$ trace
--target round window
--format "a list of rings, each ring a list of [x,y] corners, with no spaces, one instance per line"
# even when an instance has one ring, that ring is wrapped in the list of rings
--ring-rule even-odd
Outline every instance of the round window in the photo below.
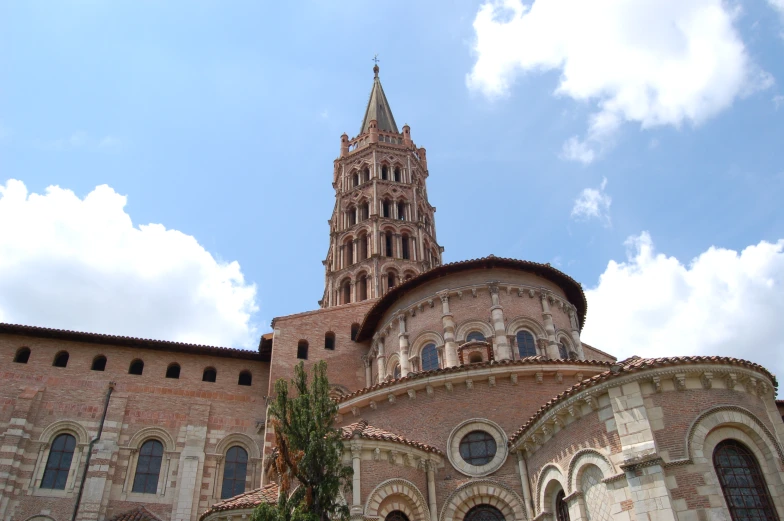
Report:
[[[481,466],[490,462],[495,456],[497,449],[496,442],[492,435],[484,431],[475,430],[469,433],[462,438],[460,442],[460,456],[468,463],[475,466]]]

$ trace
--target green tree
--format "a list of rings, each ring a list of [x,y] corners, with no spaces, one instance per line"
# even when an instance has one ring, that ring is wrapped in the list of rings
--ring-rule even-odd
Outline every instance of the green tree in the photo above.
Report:
[[[302,361],[296,366],[294,378],[287,382],[280,378],[275,384],[275,397],[269,408],[270,425],[274,429],[276,441],[275,459],[273,464],[279,478],[280,494],[277,505],[261,504],[254,513],[252,521],[346,521],[349,517],[349,509],[339,496],[341,490],[345,494],[349,489],[353,471],[350,466],[344,466],[341,460],[343,449],[341,431],[333,427],[338,405],[329,397],[329,385],[326,373],[326,363],[322,361],[313,366],[311,386]]]

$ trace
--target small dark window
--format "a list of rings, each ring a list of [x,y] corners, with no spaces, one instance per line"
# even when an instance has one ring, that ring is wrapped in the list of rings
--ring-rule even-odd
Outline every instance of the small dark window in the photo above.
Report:
[[[471,364],[476,363],[480,363],[483,361],[482,356],[480,353],[471,353],[469,356],[469,363]]]
[[[167,378],[175,379],[179,379],[180,373],[180,366],[176,363],[171,363],[167,368],[165,376]]]
[[[64,490],[65,488],[75,448],[76,442],[75,438],[68,434],[61,434],[55,438],[50,450],[40,488]]]
[[[144,361],[137,359],[132,361],[129,367],[128,373],[134,375],[142,375],[144,367]]]
[[[360,178],[358,174],[354,174],[353,177],[353,186],[355,187],[359,185],[360,183]]]
[[[389,218],[391,215],[391,205],[390,201],[386,200],[382,202],[382,217]]]
[[[439,365],[438,356],[435,344],[430,343],[432,344],[428,344],[423,348],[421,356],[422,364],[422,370],[426,371],[438,369]]]
[[[385,164],[383,167],[382,165],[382,174],[381,176],[382,180],[387,180],[388,178],[388,168]]]
[[[516,338],[519,356],[523,358],[532,356],[536,356],[537,352],[533,335],[529,331],[522,330],[517,333]]]
[[[365,168],[363,171],[363,181],[365,182],[369,181],[370,177],[370,173],[369,168]]]
[[[394,379],[397,379],[401,378],[402,370],[401,371],[401,367],[398,363],[393,370],[393,375]]]
[[[713,462],[732,520],[766,520],[775,521],[779,519],[772,501],[763,475],[754,454],[743,444],[735,440],[730,439],[720,442],[716,447],[713,454]]]
[[[156,493],[157,489],[163,453],[163,446],[158,440],[149,440],[144,443],[139,451],[139,455],[132,490],[135,493],[143,493],[152,494]]]
[[[467,512],[464,518],[464,521],[505,521],[503,514],[496,508],[490,505],[485,504],[481,504],[473,507]]]
[[[387,276],[387,281],[388,289],[391,290],[395,285],[395,276],[394,272],[389,272]]]
[[[67,366],[69,358],[69,354],[65,351],[60,351],[62,352],[57,353],[55,357],[53,362],[53,366],[57,367],[61,367],[63,368]]]
[[[570,521],[568,505],[565,500],[565,492],[561,489],[556,495],[555,499],[556,517],[557,521]]]
[[[385,517],[385,521],[410,521],[406,514],[398,510],[394,510]]]
[[[407,260],[410,259],[410,248],[409,244],[410,240],[408,236],[404,235],[403,237],[402,235],[402,258]]]
[[[486,341],[485,337],[481,332],[477,331],[473,331],[468,334],[466,338],[466,342],[477,341]]]
[[[248,454],[244,449],[238,446],[234,446],[227,451],[226,455],[223,478],[221,497],[223,499],[234,497],[245,492],[245,488],[247,473]]]
[[[299,340],[297,348],[297,358],[305,360],[308,358],[308,349],[309,345],[307,341],[303,340]]]
[[[216,382],[216,380],[217,372],[215,368],[209,367],[205,369],[204,369],[202,381],[207,382]]]
[[[385,251],[386,257],[393,257],[393,245],[392,240],[393,238],[391,232],[386,232],[385,235]]]
[[[401,182],[401,171],[399,167],[396,167],[394,170],[394,181],[397,182]]]
[[[398,219],[401,220],[405,220],[405,203],[401,202],[400,201],[397,205],[397,209]]]
[[[497,448],[495,439],[488,432],[476,430],[471,432],[464,436],[460,442],[459,450],[462,458],[468,463],[472,465],[479,466],[489,463],[495,456]]]
[[[26,347],[21,347],[16,353],[14,358],[14,362],[24,364],[28,363],[31,351]]]
[[[567,359],[569,358],[568,354],[568,350],[564,343],[563,342],[558,344],[559,355],[561,359]]]
[[[106,356],[100,355],[95,357],[92,363],[91,370],[96,371],[105,371],[107,361]]]
[[[358,335],[360,325],[357,323],[353,323],[351,326],[351,339],[352,341],[356,341],[357,333]]]
[[[325,335],[325,343],[324,348],[330,350],[334,350],[335,348],[335,334],[332,332],[327,332]]]
[[[252,376],[250,372],[246,370],[244,371],[243,371],[239,374],[238,385],[245,386],[251,386],[252,380]]]

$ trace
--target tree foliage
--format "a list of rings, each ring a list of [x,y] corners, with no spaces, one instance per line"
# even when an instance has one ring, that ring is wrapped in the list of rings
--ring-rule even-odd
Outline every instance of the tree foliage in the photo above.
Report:
[[[274,429],[276,444],[274,466],[279,479],[280,495],[277,505],[261,504],[254,513],[253,521],[347,521],[350,511],[339,494],[348,491],[353,471],[350,466],[344,466],[341,461],[343,449],[340,430],[333,427],[338,405],[329,397],[329,385],[326,373],[326,363],[322,361],[313,366],[312,384],[308,385],[308,376],[301,361],[295,368],[295,377],[288,382],[280,378],[275,384],[275,397],[269,408],[270,426]]]

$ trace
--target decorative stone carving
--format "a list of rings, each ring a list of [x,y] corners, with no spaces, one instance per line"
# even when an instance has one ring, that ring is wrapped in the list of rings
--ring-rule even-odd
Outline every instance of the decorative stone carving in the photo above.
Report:
[[[734,373],[728,373],[725,377],[725,381],[727,389],[733,390],[735,387],[737,383],[737,375]]]
[[[452,392],[453,388],[453,384],[450,382],[446,382],[445,385],[445,387],[448,392]]]
[[[701,382],[704,389],[710,389],[712,388],[712,384],[713,374],[712,372],[703,372],[701,376]]]
[[[398,453],[398,451],[394,450],[390,450],[388,453],[388,461],[391,465],[396,463],[396,457]]]
[[[381,451],[378,447],[374,449],[373,454],[373,460],[376,461],[380,461],[381,457]]]
[[[426,387],[426,391],[427,395],[431,397],[434,396],[434,389],[431,385],[427,385]]]
[[[409,399],[413,399],[412,400],[416,398],[416,390],[412,389],[409,389],[407,392]]]
[[[474,388],[473,381],[472,379],[466,379],[465,383],[467,388],[467,389],[471,390]]]
[[[559,371],[557,371],[555,376],[558,383],[562,383],[563,381],[563,374]]]
[[[358,417],[360,413],[360,411],[358,407],[352,407],[351,411],[352,411],[353,416]]]
[[[373,410],[376,410],[377,408],[377,404],[375,401],[371,400],[369,403],[369,407]]]
[[[536,383],[539,384],[543,383],[543,372],[539,371],[540,372],[536,372],[535,375]]]
[[[511,384],[516,385],[518,384],[518,375],[515,373],[514,373],[510,375]]]
[[[496,380],[494,376],[490,376],[488,379],[488,383],[490,387],[495,387],[496,383]]]
[[[653,376],[652,379],[652,383],[654,387],[655,392],[659,393],[662,391],[661,380],[659,376]]]
[[[394,394],[389,394],[388,397],[388,401],[393,404],[396,402],[396,398]]]
[[[675,375],[673,379],[674,381],[675,386],[677,390],[681,391],[686,389],[686,375],[682,373],[680,373]]]

